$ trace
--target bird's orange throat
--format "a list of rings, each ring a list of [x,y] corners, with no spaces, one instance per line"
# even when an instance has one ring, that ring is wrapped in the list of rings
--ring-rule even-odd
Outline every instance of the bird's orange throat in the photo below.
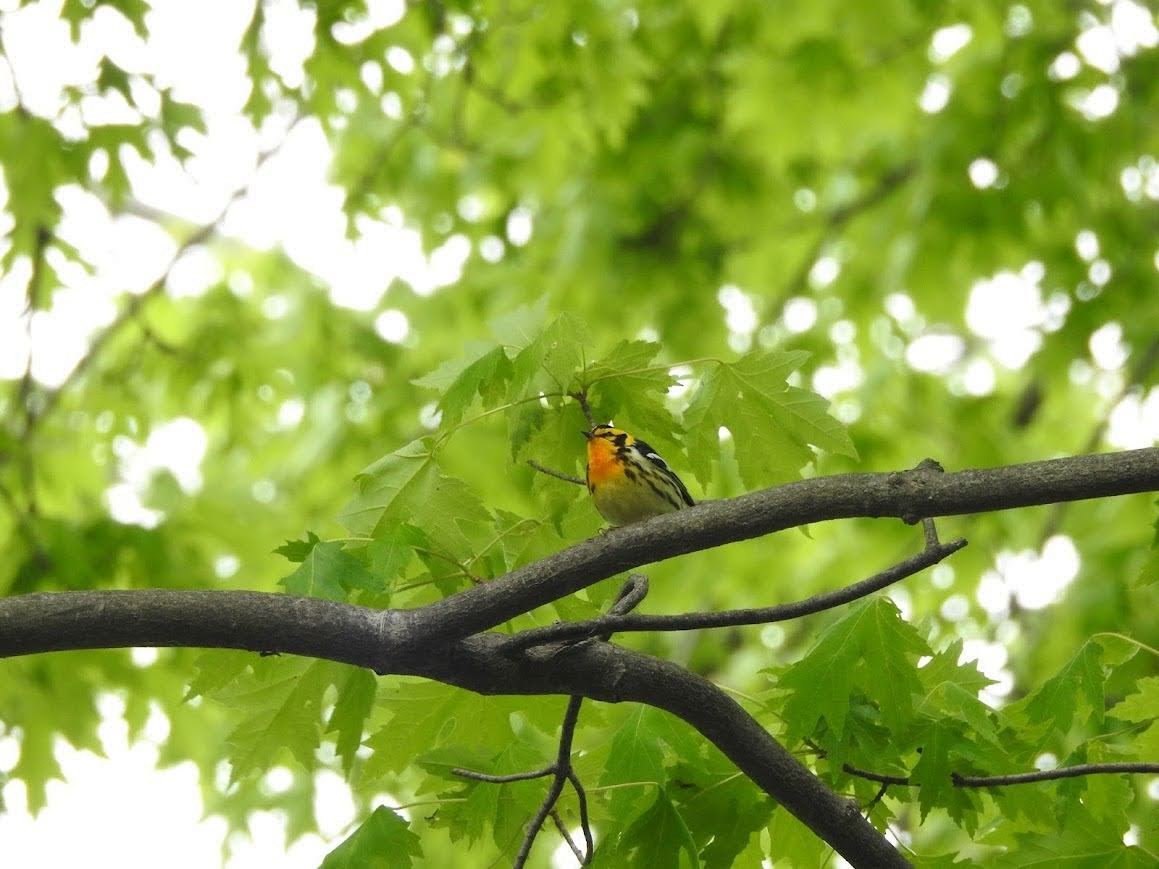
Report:
[[[589,485],[599,485],[610,478],[620,475],[617,467],[616,452],[614,445],[604,438],[591,438],[587,445],[587,477]]]

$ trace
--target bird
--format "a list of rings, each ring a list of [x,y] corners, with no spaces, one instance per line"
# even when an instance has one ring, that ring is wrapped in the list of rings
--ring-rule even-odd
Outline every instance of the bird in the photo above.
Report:
[[[601,516],[614,526],[620,526],[694,506],[695,502],[679,477],[650,445],[623,430],[609,425],[596,425],[589,431],[582,432],[587,441],[586,485]]]

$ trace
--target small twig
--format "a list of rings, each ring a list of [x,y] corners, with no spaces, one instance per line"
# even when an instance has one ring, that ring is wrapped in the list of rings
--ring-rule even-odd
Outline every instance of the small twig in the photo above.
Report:
[[[881,786],[875,795],[866,806],[863,813],[866,818],[868,818],[874,807],[880,803],[884,798],[891,784],[885,781]]]
[[[452,556],[437,551],[422,547],[415,546],[413,549],[417,553],[442,560],[455,566],[467,578],[476,584],[483,582],[482,578],[470,572],[464,564],[460,562]]]
[[[585,862],[585,855],[576,844],[566,826],[563,822],[557,810],[554,808],[549,812],[549,816],[555,824],[557,830],[576,858],[581,864]]]
[[[539,472],[558,479],[583,486],[586,486],[585,479],[548,468],[533,460],[527,460],[527,464]]]
[[[953,783],[956,787],[987,787],[1031,783],[1100,774],[1142,773],[1147,774],[1159,773],[1159,763],[1143,762],[1123,762],[1119,763],[1100,763],[1084,764],[1041,771],[993,776],[963,776],[953,772],[951,776]]]
[[[993,776],[967,776],[951,772],[951,779],[954,787],[965,788],[992,787],[1049,781],[1090,775],[1135,773],[1144,774],[1159,773],[1159,763],[1141,762],[1118,762],[1083,764],[1049,770]],[[878,773],[856,767],[847,763],[842,766],[845,773],[864,779],[880,783],[884,786],[915,786],[909,777]]]
[[[590,406],[588,402],[586,392],[577,392],[568,394],[578,402],[587,422],[589,430],[595,428],[596,424],[595,420],[592,414]]]
[[[910,779],[906,776],[893,775],[877,773],[855,767],[851,764],[845,763],[842,767],[843,771],[854,776],[879,783],[886,787],[893,785],[904,786],[908,786],[911,784]]]
[[[527,825],[520,848],[513,863],[514,869],[521,869],[526,863],[532,846],[546,819],[550,816],[568,845],[581,863],[587,865],[594,853],[594,844],[588,812],[586,793],[571,763],[572,744],[583,700],[583,695],[571,695],[564,715],[556,759],[550,764],[540,769],[504,775],[493,775],[462,768],[451,769],[453,775],[485,783],[504,784],[544,777],[553,776],[552,784],[531,821]],[[581,827],[585,841],[585,851],[581,853],[566,829],[555,808],[566,783],[572,784],[577,796]],[[646,577],[633,573],[623,585],[615,601],[609,610],[610,614],[621,615],[630,612],[647,595],[648,585]],[[611,636],[601,637],[606,641]]]
[[[540,769],[504,775],[494,775],[463,768],[452,768],[451,773],[456,776],[493,784],[504,784],[540,778],[552,774],[555,770],[553,764]]]
[[[790,620],[846,604],[872,594],[935,564],[967,545],[965,538],[945,543],[937,543],[873,576],[835,591],[822,593],[800,601],[764,608],[690,613],[677,615],[611,614],[580,622],[562,623],[527,630],[514,635],[505,642],[504,651],[514,654],[536,645],[595,637],[612,632],[637,631],[679,631],[761,624]]]

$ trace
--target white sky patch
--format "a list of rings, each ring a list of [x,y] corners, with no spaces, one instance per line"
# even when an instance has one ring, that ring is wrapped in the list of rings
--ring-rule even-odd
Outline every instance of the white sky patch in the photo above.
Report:
[[[1008,617],[1010,612],[1011,592],[1000,573],[994,570],[987,570],[982,574],[975,593],[975,598],[978,603],[989,615],[992,621],[998,622]]]
[[[953,91],[952,83],[948,76],[940,73],[934,73],[928,77],[922,92],[918,99],[918,105],[925,113],[934,114],[943,110],[948,103]]]
[[[1116,371],[1124,365],[1128,356],[1128,351],[1122,340],[1123,335],[1122,328],[1117,322],[1110,322],[1101,327],[1091,334],[1088,342],[1092,358],[1096,366],[1105,371]]]
[[[1021,4],[1013,4],[1008,11],[1007,18],[1004,24],[1004,32],[1012,38],[1019,38],[1030,32],[1033,26],[1033,17],[1031,11],[1025,6]]]
[[[489,235],[481,239],[478,245],[479,253],[483,260],[493,264],[499,262],[503,257],[505,253],[506,247],[502,239],[493,235]]]
[[[200,296],[224,278],[224,272],[218,259],[205,245],[197,245],[185,251],[168,272],[166,290],[172,298],[195,297]]]
[[[402,343],[407,337],[410,331],[409,320],[403,312],[396,309],[388,309],[379,314],[375,320],[375,332],[388,343]]]
[[[1083,89],[1077,90],[1070,100],[1071,105],[1079,111],[1087,120],[1098,121],[1110,116],[1117,109],[1119,101],[1119,92],[1115,87],[1109,84],[1101,84],[1089,90]]]
[[[686,395],[695,381],[693,369],[689,366],[684,365],[671,368],[668,373],[677,381],[673,386],[669,387],[666,396],[669,399],[679,399]]]
[[[809,188],[798,188],[793,195],[793,203],[801,212],[810,213],[816,209],[818,198],[816,192]]]
[[[831,256],[821,256],[813,265],[809,273],[809,281],[811,286],[817,289],[822,289],[833,283],[841,273],[841,265],[839,260]]]
[[[1109,417],[1106,439],[1111,446],[1122,449],[1133,449],[1150,447],[1159,444],[1159,387],[1153,387],[1144,397],[1137,394],[1126,395],[1112,410]]]
[[[1117,72],[1119,68],[1119,56],[1114,35],[1110,26],[1106,25],[1096,25],[1082,32],[1077,38],[1075,44],[1078,51],[1084,61],[1089,65],[1108,75]]]
[[[240,567],[240,559],[236,556],[232,554],[224,554],[217,557],[214,561],[213,569],[216,576],[222,579],[227,579],[235,575]]]
[[[751,335],[758,323],[758,318],[751,299],[745,292],[735,285],[727,284],[718,289],[717,297],[719,304],[724,308],[726,325],[730,332],[746,336]]]
[[[827,365],[819,366],[814,373],[811,381],[812,389],[824,397],[831,399],[837,394],[854,390],[863,382],[864,374],[860,366],[854,360],[845,360],[836,365]]]
[[[934,374],[946,374],[961,360],[965,350],[965,343],[961,337],[946,333],[928,333],[917,338],[907,346],[905,356],[907,364],[914,370]]]
[[[987,158],[977,158],[969,165],[968,174],[972,184],[979,189],[987,189],[994,186],[997,182],[999,177],[999,169],[996,163]]]
[[[1153,12],[1144,5],[1130,0],[1115,0],[1111,7],[1110,26],[1118,52],[1123,56],[1133,56],[1143,49],[1152,49],[1159,46],[1159,28],[1156,24]]]
[[[969,601],[963,594],[955,594],[946,598],[943,602],[939,610],[942,617],[948,621],[953,622],[958,622],[965,618],[969,613],[970,606]]]
[[[788,299],[784,306],[782,316],[785,327],[791,334],[798,334],[808,331],[816,323],[818,310],[815,301],[807,297],[796,296]]]
[[[519,247],[526,245],[530,240],[533,230],[533,216],[531,210],[525,206],[518,206],[509,213],[506,223],[506,233],[508,241],[514,246]]]
[[[934,63],[945,63],[970,42],[973,35],[971,27],[967,24],[961,23],[938,29],[933,35],[928,53],[930,61]]]
[[[916,317],[916,307],[911,297],[904,293],[891,293],[886,297],[884,305],[887,313],[903,327]]]
[[[415,62],[413,56],[404,48],[400,46],[393,46],[386,51],[386,60],[388,64],[393,69],[400,74],[407,75],[411,74],[415,68]]]
[[[295,397],[287,399],[279,406],[276,417],[276,426],[282,430],[291,430],[297,427],[304,417],[305,409],[305,403],[301,398]]]
[[[1077,76],[1081,70],[1082,66],[1081,62],[1077,55],[1070,51],[1064,51],[1057,56],[1048,69],[1048,76],[1052,79],[1058,81],[1067,81]]]
[[[1055,535],[1046,541],[1040,554],[1030,550],[1015,552],[1003,550],[996,558],[996,571],[1010,594],[1023,609],[1034,610],[1042,609],[1060,600],[1065,590],[1077,576],[1082,565],[1077,550],[1069,537],[1062,535]],[[990,589],[987,596],[993,595],[994,591]]]
[[[1094,231],[1089,229],[1083,229],[1076,234],[1075,241],[1075,248],[1080,258],[1087,262],[1091,262],[1098,256],[1100,248],[1098,237]]]
[[[963,664],[974,660],[978,670],[988,678],[994,680],[996,684],[991,685],[979,692],[979,698],[991,706],[999,706],[1004,697],[1008,696],[1013,687],[1013,675],[1006,667],[1009,657],[1006,647],[1002,643],[976,639],[965,639],[958,663]]]
[[[169,471],[186,494],[192,494],[200,489],[202,482],[200,468],[208,443],[204,429],[193,418],[181,417],[154,427],[143,445],[123,435],[114,439],[113,449],[119,460],[120,480],[104,491],[110,514],[117,521],[149,528],[154,527],[164,518],[162,513],[144,506],[143,500],[155,473],[161,470]]]
[[[1049,318],[1038,283],[1043,273],[1041,268],[1033,268],[1031,263],[1019,273],[1002,271],[990,278],[976,282],[971,289],[966,311],[966,322],[972,332],[988,341],[990,350],[996,361],[1010,370],[1018,370],[1038,350],[1042,342],[1040,328]]]
[[[996,376],[993,366],[988,359],[974,358],[967,362],[965,369],[962,373],[962,386],[967,394],[978,397],[982,397],[991,394],[996,386]]]
[[[221,818],[204,818],[197,768],[190,761],[157,770],[158,749],[147,741],[126,745],[127,726],[119,714],[120,705],[106,702],[97,702],[105,721],[97,728],[106,757],[75,749],[58,739],[55,750],[67,782],[53,781],[48,784],[48,807],[34,818],[28,814],[23,782],[11,781],[2,789],[6,810],[0,817],[0,839],[13,865],[69,866],[81,862],[96,869],[119,867],[142,869],[157,865],[157,854],[166,854],[165,865],[182,869],[193,869],[221,864],[220,843],[227,827]],[[280,846],[265,853],[269,865],[287,866]],[[151,715],[146,727],[150,741],[165,730]],[[314,866],[326,850],[319,850]]]
[[[324,837],[331,838],[337,836],[356,819],[356,809],[349,787],[339,775],[329,770],[319,770],[314,777],[315,789],[314,815],[321,833]]]
[[[1103,287],[1108,283],[1113,274],[1113,270],[1109,263],[1103,259],[1099,259],[1091,263],[1088,273],[1088,278],[1094,286]]]

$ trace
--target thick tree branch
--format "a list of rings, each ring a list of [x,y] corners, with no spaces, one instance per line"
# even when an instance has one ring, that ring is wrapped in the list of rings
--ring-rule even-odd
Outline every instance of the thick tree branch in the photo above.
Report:
[[[852,473],[804,480],[730,499],[709,502],[632,525],[614,529],[496,579],[416,610],[394,613],[400,624],[427,643],[432,637],[451,640],[489,629],[518,615],[630,569],[669,558],[810,523],[853,517],[895,517],[915,522],[923,518],[974,513],[1159,490],[1159,448],[1064,458],[1003,467],[934,474],[928,468],[892,473]]]
[[[715,744],[746,774],[853,864],[868,867],[899,867],[909,865],[860,814],[857,806],[832,792],[776,741],[724,691],[679,666],[604,642],[587,642],[561,648],[535,648],[514,657],[504,649],[506,635],[488,633],[447,644],[423,644],[408,636],[392,614],[328,600],[242,591],[122,591],[41,593],[0,599],[0,657],[56,650],[146,646],[215,647],[284,652],[364,666],[381,674],[418,675],[484,694],[568,694],[609,702],[635,701],[659,707],[685,720]]]

